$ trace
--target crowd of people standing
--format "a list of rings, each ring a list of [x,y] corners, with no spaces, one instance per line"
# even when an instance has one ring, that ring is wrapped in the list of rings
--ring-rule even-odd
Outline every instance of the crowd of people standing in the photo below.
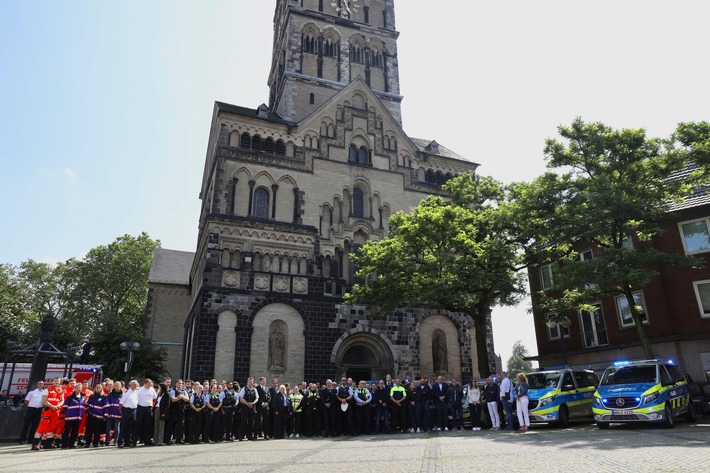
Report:
[[[278,379],[272,379],[269,386],[265,377],[248,379],[243,387],[237,382],[210,380],[199,381],[177,379],[174,385],[169,377],[160,384],[144,378],[142,385],[133,379],[125,387],[122,382],[108,379],[90,389],[86,383],[78,383],[73,379],[55,378],[46,390],[42,381],[24,398],[27,409],[20,442],[30,441],[33,450],[56,448],[85,448],[114,445],[120,448],[159,445],[308,437],[332,437],[351,435],[460,430],[464,427],[464,404],[468,405],[472,431],[480,431],[485,418],[491,430],[514,430],[512,407],[515,398],[519,431],[526,431],[530,424],[527,408],[527,380],[524,373],[517,374],[517,385],[503,372],[497,377],[489,376],[481,386],[473,379],[465,389],[454,379],[445,382],[441,375],[435,380],[392,379],[391,375],[373,384],[344,377],[338,383],[328,379],[323,383],[279,384]]]

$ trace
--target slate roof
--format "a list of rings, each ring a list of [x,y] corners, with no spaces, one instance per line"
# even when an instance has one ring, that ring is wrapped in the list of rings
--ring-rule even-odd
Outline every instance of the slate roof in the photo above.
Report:
[[[279,115],[273,112],[269,111],[266,118],[259,117],[258,109],[247,108],[218,101],[215,101],[216,104],[220,110],[229,113],[242,116],[255,118],[259,118],[273,122],[290,125],[294,125],[294,122],[285,120]]]
[[[155,250],[151,267],[149,274],[149,283],[184,285],[188,285],[192,264],[196,253],[183,251],[165,249],[158,246]]]
[[[701,186],[693,189],[691,194],[683,202],[677,203],[672,203],[669,210],[672,211],[676,211],[688,209],[710,204],[710,186],[706,185],[707,186]],[[683,169],[673,173],[670,177],[671,180],[682,180],[687,178],[694,170],[700,169],[698,165],[695,164],[687,166]]]
[[[474,161],[463,157],[454,152],[442,145],[437,143],[438,145],[438,153],[432,153],[426,149],[433,140],[422,139],[418,138],[409,138],[418,148],[422,152],[427,152],[448,158],[479,164]]]

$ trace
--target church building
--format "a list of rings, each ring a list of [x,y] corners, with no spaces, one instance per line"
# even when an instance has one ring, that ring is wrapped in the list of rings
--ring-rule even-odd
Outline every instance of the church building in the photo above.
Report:
[[[344,305],[342,297],[356,280],[356,270],[349,256],[368,240],[380,240],[388,236],[388,217],[398,211],[410,212],[428,195],[445,195],[440,186],[458,173],[474,173],[478,165],[433,140],[410,137],[403,131],[394,0],[276,0],[269,101],[255,108],[215,102],[202,179],[199,230],[195,253],[157,248],[151,270],[145,334],[169,350],[168,368],[172,377],[234,379],[243,382],[248,376],[276,378],[283,382],[318,381],[346,375],[355,379],[378,379],[388,374],[415,379],[421,376],[465,380],[479,375],[473,319],[464,314],[421,308],[400,309],[384,318],[372,319],[370,307]],[[491,325],[487,323],[489,360],[494,360]]]

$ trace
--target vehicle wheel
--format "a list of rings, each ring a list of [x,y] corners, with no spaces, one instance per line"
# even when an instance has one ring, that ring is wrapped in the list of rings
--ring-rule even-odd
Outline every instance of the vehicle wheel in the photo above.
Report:
[[[608,429],[609,427],[609,423],[607,422],[601,422],[597,421],[596,423],[599,429]]]
[[[674,427],[674,423],[672,411],[670,407],[669,402],[666,402],[665,407],[665,417],[666,417],[663,423],[663,426],[667,428],[672,428]]]
[[[564,405],[559,407],[559,419],[557,422],[557,426],[561,428],[565,428],[568,427],[569,421],[569,414],[567,406]]]
[[[697,416],[693,405],[692,402],[688,404],[688,410],[684,416],[687,422],[694,423],[697,421]]]

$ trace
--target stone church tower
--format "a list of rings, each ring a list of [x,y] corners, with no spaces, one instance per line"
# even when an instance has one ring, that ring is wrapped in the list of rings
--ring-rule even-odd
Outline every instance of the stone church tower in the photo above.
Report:
[[[413,377],[441,375],[466,380],[478,374],[473,321],[467,315],[415,308],[399,310],[383,320],[369,320],[369,307],[343,305],[342,296],[354,282],[355,269],[348,256],[368,240],[381,240],[388,235],[388,217],[397,210],[410,211],[429,194],[444,195],[440,185],[459,173],[473,173],[479,165],[460,156],[435,141],[409,137],[402,128],[394,0],[276,0],[269,102],[254,109],[219,102],[215,104],[203,175],[198,240],[195,254],[158,248],[152,265],[146,334],[168,347],[170,375],[198,379],[209,378],[245,380],[247,376],[276,377],[286,382],[317,381],[347,375],[357,379],[376,379],[388,374]],[[488,352],[494,361],[491,328],[488,323]]]

